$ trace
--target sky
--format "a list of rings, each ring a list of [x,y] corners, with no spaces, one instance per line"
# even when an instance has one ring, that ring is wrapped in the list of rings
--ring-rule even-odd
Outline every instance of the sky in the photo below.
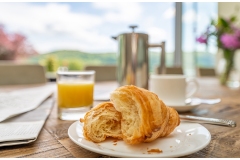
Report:
[[[64,49],[79,50],[92,53],[115,52],[117,51],[117,42],[110,37],[117,36],[123,33],[130,33],[131,31],[128,25],[138,25],[138,28],[134,31],[140,33],[145,33],[149,35],[149,43],[159,43],[162,41],[166,41],[166,50],[170,52],[174,52],[174,34],[175,12],[175,2],[153,2],[149,3],[145,2],[135,2],[125,3],[115,2],[111,3],[97,2],[73,2],[69,3],[63,2],[40,2],[36,3],[30,2],[13,3],[0,2],[0,24],[4,25],[7,32],[12,33],[20,33],[26,36],[29,43],[40,53],[44,53]],[[193,38],[192,31],[188,31],[190,26],[198,19],[201,25],[210,22],[205,20],[210,13],[212,11],[207,8],[211,5],[207,3],[203,3],[203,8],[206,8],[205,12],[198,11],[198,16],[191,7],[184,7],[183,16],[183,22],[186,26],[184,33],[184,38],[188,40],[184,46],[186,50],[192,50],[193,44]],[[191,6],[190,1],[187,6]]]

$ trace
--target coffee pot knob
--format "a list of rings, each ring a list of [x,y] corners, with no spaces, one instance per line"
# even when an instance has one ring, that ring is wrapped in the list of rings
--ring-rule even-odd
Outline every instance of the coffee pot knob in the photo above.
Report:
[[[130,25],[129,28],[132,28],[132,32],[134,32],[134,29],[138,27],[137,25]]]

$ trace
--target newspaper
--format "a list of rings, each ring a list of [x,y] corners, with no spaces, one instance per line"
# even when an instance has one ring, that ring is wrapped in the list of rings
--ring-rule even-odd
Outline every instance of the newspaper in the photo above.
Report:
[[[7,93],[0,93],[0,146],[7,146],[11,145],[24,144],[32,142],[36,140],[50,112],[53,105],[54,100],[53,96],[54,88],[50,86],[43,86],[39,87],[35,87],[30,89],[23,89]]]
[[[19,90],[6,93],[4,92],[0,93],[0,122],[17,115],[34,109],[38,107],[46,98],[53,94],[54,90],[53,86],[49,85],[43,85],[45,86],[31,87],[33,88],[23,89],[19,89]]]

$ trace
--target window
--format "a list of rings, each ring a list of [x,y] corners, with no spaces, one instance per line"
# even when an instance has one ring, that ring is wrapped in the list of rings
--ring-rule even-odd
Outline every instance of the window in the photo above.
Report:
[[[203,3],[197,2],[189,3],[183,3],[182,6],[182,40],[183,62],[183,66],[186,74],[189,75],[195,75],[195,68],[198,67],[206,67],[206,68],[210,67],[214,68],[215,62],[215,54],[217,50],[216,44],[209,44],[208,48],[205,45],[197,43],[196,40],[197,37],[204,32],[211,21],[211,19],[216,19],[218,14],[217,6],[217,2],[209,2]]]
[[[122,33],[131,33],[130,25],[137,25],[136,32],[145,33],[149,34],[149,43],[156,44],[166,40],[166,66],[174,66],[175,38],[175,18],[176,6],[175,2],[146,2],[128,3],[124,2],[120,3],[86,2],[41,2],[39,3],[0,3],[0,24],[3,25],[8,32],[15,32],[24,34],[36,50],[41,54],[52,52],[56,53],[60,50],[65,52],[65,50],[78,50],[84,53],[111,53],[113,54],[117,52],[117,42],[110,38],[116,36]],[[217,48],[213,45],[207,49],[201,44],[196,43],[195,38],[202,33],[209,22],[211,18],[215,18],[217,14],[217,2],[201,3],[196,3],[184,2],[182,5],[182,39],[183,63],[186,75],[194,75],[194,67],[199,66],[212,67],[214,64],[214,54]],[[150,72],[153,72],[160,62],[160,49],[149,48]],[[102,64],[115,63],[117,59],[112,56],[106,60],[95,57],[84,57],[88,59],[83,59],[82,63],[87,64]],[[35,58],[34,61],[41,61],[39,58]],[[66,60],[66,55],[60,58]]]
[[[171,65],[173,63],[174,41],[174,29],[175,7],[175,3],[171,2],[167,3],[161,2],[155,2],[149,3],[145,2],[135,3],[124,3],[82,2],[71,3],[47,2],[45,3],[42,2],[38,3],[0,3],[0,24],[4,25],[8,32],[15,32],[24,34],[37,51],[42,54],[60,50],[79,50],[86,53],[117,53],[117,42],[110,38],[116,36],[122,33],[129,33],[133,31],[128,27],[131,25],[137,25],[136,32],[145,33],[149,34],[149,42],[156,44],[166,40],[166,43],[167,61],[167,65]],[[155,66],[159,65],[160,57],[160,49],[150,49],[150,70],[153,71]],[[100,64],[109,62],[107,61],[92,58],[89,61],[84,59],[84,63],[93,63]]]

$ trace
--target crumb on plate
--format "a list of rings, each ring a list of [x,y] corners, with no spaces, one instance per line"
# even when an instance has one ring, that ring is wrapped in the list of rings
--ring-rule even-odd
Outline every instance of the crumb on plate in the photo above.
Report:
[[[163,151],[159,149],[151,149],[146,152],[150,153],[162,153]]]

